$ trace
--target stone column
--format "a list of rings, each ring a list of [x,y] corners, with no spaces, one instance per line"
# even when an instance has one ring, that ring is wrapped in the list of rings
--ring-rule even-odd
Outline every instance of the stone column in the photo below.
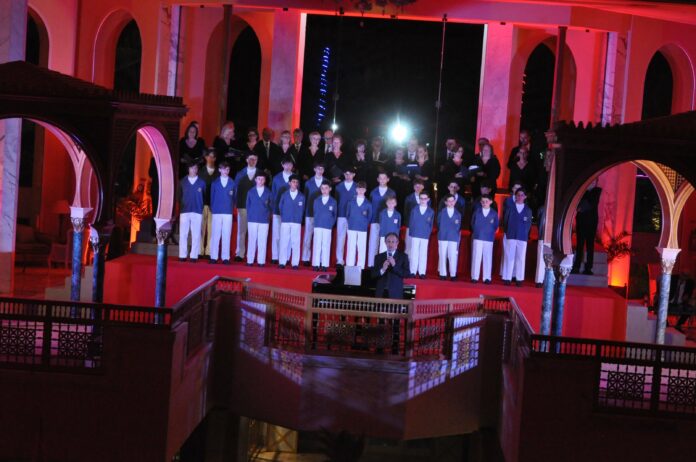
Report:
[[[92,302],[99,303],[103,302],[104,267],[105,259],[105,251],[109,238],[109,234],[101,233],[92,226],[90,229],[90,244],[93,251],[93,271],[92,298]]]
[[[655,337],[655,343],[660,344],[664,344],[668,310],[671,279],[671,274],[678,254],[681,249],[669,248],[657,248],[658,252],[660,253],[662,270],[659,283],[659,288],[657,318]]]
[[[550,251],[543,254],[543,259],[545,266],[543,285],[543,293],[541,314],[540,331],[541,335],[550,335],[551,319],[553,306],[554,284],[555,280],[553,266],[553,255]]]
[[[167,263],[167,241],[172,230],[170,221],[168,220],[155,218],[156,227],[157,247],[156,278],[155,303],[155,307],[165,307],[166,289]]]
[[[71,301],[80,301],[81,289],[82,265],[82,256],[83,236],[84,226],[88,223],[87,216],[92,209],[90,208],[71,207],[71,220],[73,227],[72,269],[71,284]]]
[[[6,119],[0,121],[0,293],[9,293],[13,292],[14,277],[15,241],[17,214],[17,206],[19,187],[18,183],[21,147],[21,119]],[[27,0],[0,0],[0,63],[25,59],[25,50],[27,15]]]
[[[556,336],[561,336],[563,324],[566,284],[571,271],[574,255],[568,255],[554,269],[556,278],[555,285],[552,315],[551,335]]]

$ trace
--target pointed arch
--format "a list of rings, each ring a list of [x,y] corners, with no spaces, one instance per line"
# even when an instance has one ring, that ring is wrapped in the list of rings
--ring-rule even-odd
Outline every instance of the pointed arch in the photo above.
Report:
[[[109,88],[113,88],[116,53],[116,46],[121,32],[130,21],[136,21],[131,13],[123,9],[118,9],[105,16],[98,28],[94,41],[92,65],[91,81],[97,84]]]

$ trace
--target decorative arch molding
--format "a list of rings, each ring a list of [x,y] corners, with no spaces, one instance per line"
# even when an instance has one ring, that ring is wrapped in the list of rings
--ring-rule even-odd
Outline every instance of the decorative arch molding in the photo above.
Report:
[[[49,32],[46,26],[46,24],[43,18],[36,10],[29,6],[28,9],[28,14],[37,26],[39,37],[40,46],[39,49],[39,65],[43,67],[48,67],[50,46],[51,42]]]
[[[135,21],[134,16],[129,12],[123,9],[117,9],[106,15],[98,27],[94,42],[93,50],[91,80],[96,84],[104,86],[108,88],[113,88],[114,82],[114,77],[116,53],[116,46],[120,35],[126,25],[131,21]]]
[[[672,113],[679,113],[695,109],[695,91],[696,87],[694,66],[689,57],[682,47],[675,43],[668,43],[661,46],[656,52],[661,52],[669,64],[672,71],[673,79]]]

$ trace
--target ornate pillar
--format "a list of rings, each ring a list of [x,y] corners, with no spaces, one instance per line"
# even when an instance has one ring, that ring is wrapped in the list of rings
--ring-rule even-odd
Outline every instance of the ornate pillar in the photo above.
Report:
[[[569,255],[564,258],[559,265],[554,268],[556,281],[553,299],[552,321],[551,328],[551,335],[556,336],[561,336],[562,334],[566,286],[567,280],[571,272],[574,255]]]
[[[660,253],[662,270],[659,283],[659,293],[655,339],[655,343],[660,344],[664,344],[668,310],[671,279],[671,274],[678,254],[681,249],[669,248],[657,248],[658,252]]]
[[[543,254],[543,259],[545,266],[543,285],[543,293],[541,314],[540,331],[540,335],[549,335],[550,333],[552,309],[553,307],[554,283],[555,282],[553,266],[553,255],[550,251]]]
[[[167,242],[172,230],[170,220],[155,218],[156,227],[157,247],[156,278],[155,301],[155,307],[165,307],[167,267]]]
[[[6,119],[0,121],[0,293],[13,291],[14,280],[15,244],[19,187],[18,183],[21,145],[21,119]],[[25,59],[25,48],[27,17],[27,0],[0,0],[0,63],[8,62]]]
[[[72,269],[71,286],[71,301],[80,301],[81,289],[82,265],[82,257],[83,235],[84,228],[87,221],[87,216],[92,208],[71,207],[71,220],[73,227]]]
[[[100,233],[95,227],[90,227],[90,244],[93,252],[92,297],[92,302],[99,303],[103,302],[104,267],[105,257],[105,250],[109,240],[109,234]]]

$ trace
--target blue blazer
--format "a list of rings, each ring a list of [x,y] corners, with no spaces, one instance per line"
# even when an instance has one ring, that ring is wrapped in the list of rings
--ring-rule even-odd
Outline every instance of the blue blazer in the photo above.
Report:
[[[204,199],[206,188],[205,182],[198,176],[193,185],[189,183],[188,175],[180,180],[180,188],[179,192],[180,202],[180,213],[203,213]]]
[[[354,199],[347,204],[346,212],[346,216],[348,223],[348,229],[354,231],[367,232],[372,218],[372,206],[370,201],[366,197],[361,206],[359,206],[356,199]]]
[[[472,239],[490,242],[494,241],[496,232],[499,224],[499,218],[496,210],[494,210],[491,206],[487,217],[483,216],[483,210],[479,202],[479,207],[473,210],[471,226],[472,226]]]
[[[379,235],[381,237],[386,237],[386,235],[393,232],[397,234],[397,237],[400,233],[401,223],[401,216],[398,211],[394,210],[392,217],[388,217],[387,213],[387,209],[383,209],[380,213],[379,222],[380,226]]]
[[[420,214],[420,207],[418,206],[412,209],[410,218],[409,219],[409,236],[413,238],[429,239],[432,230],[434,219],[434,210],[428,206],[424,214]]]
[[[411,212],[413,208],[419,206],[419,200],[416,196],[415,192],[410,192],[406,197],[404,201],[404,208],[403,225],[407,227],[409,226],[409,221]]]
[[[438,214],[437,220],[438,232],[438,241],[444,241],[459,242],[462,218],[462,216],[455,206],[452,217],[449,217],[446,206]]]
[[[357,185],[355,181],[352,184],[350,190],[346,189],[345,180],[336,186],[335,191],[336,197],[338,204],[338,217],[346,217],[346,209],[349,202],[354,199],[357,195],[356,188],[357,190]]]
[[[272,210],[272,196],[270,190],[265,186],[263,193],[259,196],[255,187],[248,191],[246,200],[247,220],[250,223],[257,223],[268,224],[270,221],[270,217]]]
[[[386,208],[386,198],[392,196],[396,197],[396,193],[392,189],[388,188],[383,196],[379,194],[379,187],[375,187],[370,194],[370,200],[372,204],[372,208],[373,214],[372,223],[379,223],[379,214],[382,210]]]
[[[281,196],[279,202],[279,209],[282,223],[293,223],[302,224],[306,204],[304,195],[299,190],[294,200],[290,195],[290,191],[286,190]]]
[[[272,197],[273,203],[273,214],[278,215],[280,214],[279,205],[280,197],[285,191],[289,189],[289,184],[285,180],[283,176],[282,172],[281,172],[274,176],[271,186]]]
[[[221,177],[219,177],[213,181],[211,188],[211,212],[214,214],[232,214],[234,208],[236,196],[236,185],[234,181],[231,177],[228,177],[227,185],[223,188]]]
[[[307,202],[306,217],[314,217],[314,201],[317,197],[321,195],[320,187],[316,185],[315,176],[311,176],[305,183],[303,192]]]
[[[322,196],[318,196],[314,202],[314,227],[316,228],[331,229],[335,225],[337,217],[337,203],[335,199],[329,196],[328,200],[326,204],[322,204]]]
[[[532,222],[532,211],[526,204],[525,205],[521,212],[518,212],[515,205],[509,207],[504,218],[505,220],[505,235],[507,239],[527,241],[530,233]]]

